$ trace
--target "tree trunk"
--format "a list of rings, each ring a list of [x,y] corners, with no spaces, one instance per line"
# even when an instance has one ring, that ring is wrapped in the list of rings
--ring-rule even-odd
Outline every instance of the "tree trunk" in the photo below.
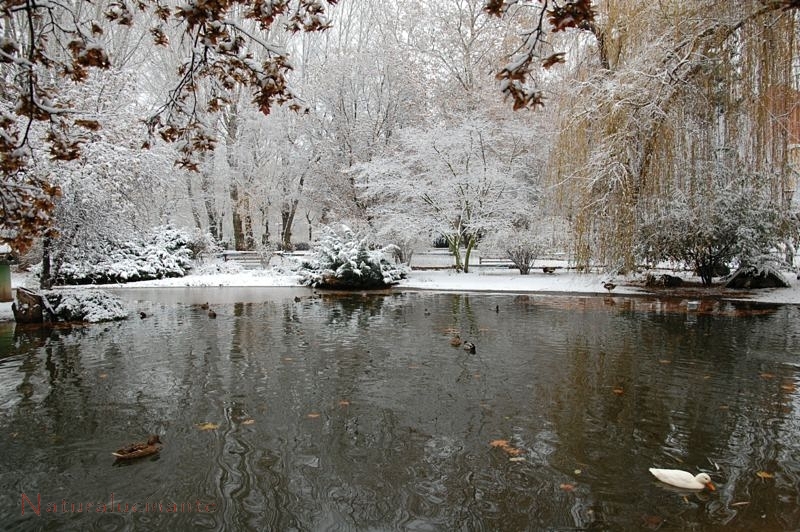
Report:
[[[250,210],[250,205],[249,196],[246,195],[240,202],[241,214],[243,221],[244,243],[246,250],[255,250],[255,240],[253,230],[253,222]]]
[[[697,260],[696,265],[697,274],[700,276],[702,284],[705,286],[711,286],[713,280],[714,266],[713,262],[709,262]]]
[[[464,264],[464,273],[469,273],[469,262],[471,253],[477,242],[477,239],[473,236],[467,237],[467,245],[465,253]]]
[[[282,224],[281,233],[281,247],[285,250],[291,250],[292,248],[291,240],[292,234],[292,226],[295,213],[295,209],[285,205],[281,210],[281,220]],[[294,206],[296,206],[296,202],[294,202]]]
[[[269,216],[268,206],[262,206],[260,209],[261,214],[264,225],[264,232],[261,238],[261,242],[264,247],[267,247],[269,244],[270,233]]]
[[[200,214],[196,204],[192,187],[191,179],[191,175],[187,172],[186,178],[188,198],[192,215],[195,225],[198,230],[202,230],[202,226]]]
[[[460,250],[460,235],[446,235],[445,238],[447,240],[449,249],[454,258],[455,264],[455,268],[457,272],[461,272],[463,269],[463,265]]]
[[[45,236],[43,240],[42,255],[42,269],[39,280],[41,289],[49,289],[52,287],[51,266],[51,256],[52,240],[50,236]]]
[[[306,220],[308,225],[308,241],[309,245],[311,244],[312,240],[312,219],[310,215],[310,212],[307,211],[305,215]]]
[[[305,173],[303,173],[300,178],[297,184],[297,188],[294,195],[294,199],[289,203],[284,203],[281,214],[282,222],[282,240],[281,244],[284,249],[288,250],[292,249],[291,238],[292,225],[295,217],[300,195],[304,187]]]
[[[232,205],[233,244],[235,250],[241,251],[246,249],[246,245],[244,235],[243,220],[240,213],[239,196],[238,187],[235,183],[231,183],[230,186],[230,193],[229,193]]]
[[[222,241],[223,233],[222,235],[221,217],[218,216],[213,194],[211,175],[206,171],[201,172],[201,190],[203,194],[203,200],[207,215],[209,231],[217,243]]]

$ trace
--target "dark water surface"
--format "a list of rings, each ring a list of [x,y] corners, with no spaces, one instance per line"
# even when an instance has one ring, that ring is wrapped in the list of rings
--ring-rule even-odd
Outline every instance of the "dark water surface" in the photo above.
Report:
[[[796,307],[708,301],[688,312],[685,301],[621,298],[411,293],[312,296],[299,289],[163,289],[120,291],[147,319],[47,331],[0,327],[0,528],[14,530],[800,530],[800,351],[800,310]],[[709,472],[719,488],[716,492],[685,493],[659,484],[647,471],[654,466]],[[117,465],[110,452],[149,433],[158,433],[166,444],[158,457]],[[478,345],[474,356],[449,344],[454,330]],[[212,321],[197,304],[208,299],[218,316]]]

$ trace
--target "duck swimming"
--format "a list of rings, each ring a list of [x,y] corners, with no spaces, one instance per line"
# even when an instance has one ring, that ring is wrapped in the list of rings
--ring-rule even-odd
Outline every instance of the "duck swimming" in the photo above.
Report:
[[[161,450],[160,446],[162,443],[158,435],[150,435],[147,442],[132,443],[111,453],[119,460],[127,460],[149,456],[157,453]]]
[[[709,475],[705,473],[701,473],[694,475],[686,471],[673,469],[664,469],[650,468],[649,471],[660,481],[675,487],[693,490],[701,490],[707,487],[712,491],[716,489]]]

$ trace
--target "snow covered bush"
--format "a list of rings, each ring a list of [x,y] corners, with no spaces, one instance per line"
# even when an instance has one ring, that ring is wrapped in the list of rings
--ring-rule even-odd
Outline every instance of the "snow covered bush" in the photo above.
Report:
[[[397,265],[386,256],[393,251],[393,245],[377,250],[369,249],[366,240],[353,232],[349,227],[343,225],[338,232],[329,227],[323,228],[322,235],[315,247],[311,260],[301,263],[300,275],[302,284],[323,288],[344,288],[348,289],[383,288],[397,283],[408,271],[405,266]]]
[[[222,249],[211,233],[202,231],[198,229],[194,229],[189,236],[189,240],[186,246],[191,252],[193,259],[196,259],[202,254],[218,253]]]
[[[536,259],[541,255],[544,248],[543,240],[539,235],[536,230],[524,226],[520,227],[513,227],[495,234],[488,238],[485,247],[494,253],[508,257],[519,271],[521,275],[528,275]]]
[[[638,231],[637,240],[638,254],[645,259],[654,263],[661,261],[672,261],[684,264],[694,269],[704,285],[709,286],[717,273],[733,263],[744,266],[761,266],[769,257],[769,250],[780,243],[789,225],[789,218],[762,193],[752,187],[733,182],[714,187],[707,197],[692,199],[680,193],[655,212],[646,216]]]
[[[193,240],[187,231],[166,227],[158,227],[142,238],[133,238],[126,241],[116,242],[107,240],[102,242],[91,244],[83,248],[71,248],[55,260],[59,267],[53,273],[56,283],[69,285],[121,283],[145,280],[184,276],[192,266],[193,250],[189,247]]]
[[[54,312],[56,319],[67,322],[89,322],[93,323],[125,319],[128,315],[128,311],[120,298],[105,291],[92,289],[73,289],[71,290],[62,290],[46,291],[44,295]]]

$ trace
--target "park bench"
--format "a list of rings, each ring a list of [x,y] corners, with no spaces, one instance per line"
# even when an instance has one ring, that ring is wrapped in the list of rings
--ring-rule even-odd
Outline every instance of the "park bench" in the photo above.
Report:
[[[266,268],[270,261],[271,253],[267,253],[258,251],[246,251],[224,250],[219,255],[223,260],[225,262],[234,262],[246,269],[253,269]]]
[[[478,263],[479,266],[494,267],[501,267],[514,268],[515,266],[513,262],[508,257],[504,256],[492,256],[489,255],[485,256],[479,256]]]

